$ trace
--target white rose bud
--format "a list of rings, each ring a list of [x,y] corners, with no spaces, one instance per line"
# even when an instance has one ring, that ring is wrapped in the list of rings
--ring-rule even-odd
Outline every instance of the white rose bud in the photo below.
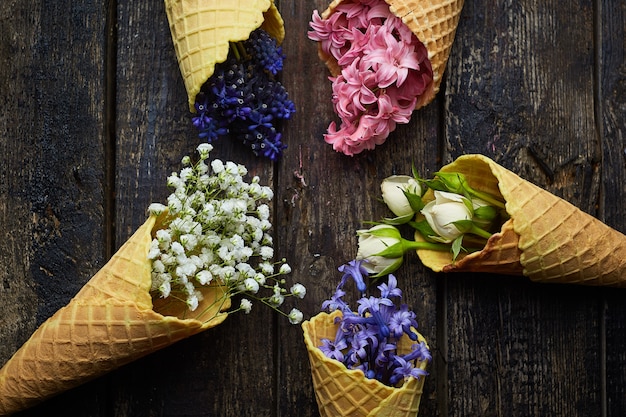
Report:
[[[421,195],[421,185],[412,177],[404,175],[395,175],[387,178],[382,181],[381,186],[382,196],[383,200],[388,207],[397,217],[412,216],[414,212],[405,194],[405,192],[412,194]]]
[[[442,242],[448,243],[453,241],[464,233],[452,223],[459,221],[472,219],[472,212],[465,203],[466,198],[458,194],[440,191],[434,191],[435,200],[428,203],[421,211],[430,226],[441,238]]]
[[[357,259],[367,260],[362,265],[368,272],[382,275],[390,273],[397,269],[401,265],[403,258],[403,252],[400,233],[394,226],[382,224],[384,225],[378,225],[366,230],[358,230],[358,246]],[[384,257],[380,255],[383,251],[387,251]],[[398,250],[389,249],[393,247]]]

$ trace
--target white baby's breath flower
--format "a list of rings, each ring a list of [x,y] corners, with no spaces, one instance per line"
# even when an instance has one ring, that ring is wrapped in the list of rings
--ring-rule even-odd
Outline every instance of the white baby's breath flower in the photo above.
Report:
[[[205,285],[210,284],[213,278],[212,273],[207,270],[201,270],[195,276],[198,282],[202,285]]]
[[[244,280],[243,285],[243,290],[250,293],[255,294],[259,291],[259,283],[253,279],[252,278],[248,278]]]
[[[197,238],[195,235],[191,234],[185,234],[180,237],[180,242],[184,247],[185,249],[189,251],[193,250],[196,246],[198,242]]]
[[[244,313],[249,314],[251,310],[252,306],[252,304],[250,300],[243,298],[240,303],[240,307]]]
[[[263,260],[271,259],[273,256],[274,252],[272,247],[268,246],[262,246],[259,253]]]
[[[171,289],[171,285],[170,281],[163,281],[160,285],[158,289],[159,293],[160,293],[162,298],[166,298],[170,295]]]
[[[261,262],[259,265],[260,268],[262,273],[266,275],[272,275],[274,272],[274,266],[272,263],[264,261],[265,262]]]
[[[292,286],[290,290],[290,293],[297,297],[301,299],[306,295],[306,289],[303,284],[297,283]]]
[[[173,242],[171,246],[172,251],[174,255],[180,255],[185,254],[185,250],[183,246],[178,242]]]
[[[299,324],[303,319],[303,313],[299,310],[295,308],[293,308],[290,312],[288,316],[288,318],[291,324]]]
[[[157,259],[160,255],[161,252],[158,241],[155,240],[151,242],[150,248],[148,254],[148,259],[153,260]]]
[[[153,203],[149,205],[148,210],[148,211],[150,215],[155,215],[157,216],[163,213],[167,208],[168,207],[160,203]]]
[[[268,303],[272,306],[276,308],[280,307],[283,303],[284,301],[284,296],[283,296],[279,294],[274,294],[268,299]]]
[[[200,144],[196,148],[200,155],[200,158],[203,160],[208,158],[209,153],[213,150],[213,146],[210,144],[205,142]]]
[[[179,173],[172,173],[166,182],[173,191],[167,199],[167,205],[153,204],[148,208],[151,215],[164,215],[149,249],[149,257],[152,262],[151,291],[156,295],[167,297],[176,293],[175,302],[179,300],[187,304],[188,310],[209,311],[203,306],[198,308],[203,302],[203,294],[198,288],[208,285],[219,285],[224,291],[224,298],[240,292],[252,294],[266,305],[278,310],[283,304],[288,291],[284,288],[285,280],[278,276],[292,272],[284,259],[280,262],[271,261],[274,255],[273,240],[268,231],[272,228],[270,206],[266,202],[273,198],[273,190],[269,187],[260,185],[260,177],[254,176],[249,184],[242,178],[249,173],[245,166],[228,161],[214,160],[208,163],[209,152],[214,148],[209,144],[200,144],[197,149],[201,159],[195,163],[188,157],[183,158],[183,167]],[[301,299],[307,291],[300,283],[291,287],[290,294]],[[295,309],[287,315],[291,323],[299,323],[302,319],[302,313]],[[248,314],[251,309],[252,303],[244,298],[238,308]],[[279,274],[274,273],[277,264],[281,264]],[[269,295],[263,295],[262,291],[268,291]]]
[[[181,180],[185,181],[185,182],[189,180],[193,175],[194,173],[192,169],[193,168],[188,167],[187,168],[183,168],[180,173],[180,176]]]
[[[218,159],[216,159],[211,162],[211,167],[214,173],[219,174],[223,172],[224,170],[224,165],[222,161]]]
[[[258,206],[257,211],[258,215],[261,220],[268,220],[270,215],[270,213],[269,206],[266,204],[262,204]]]
[[[199,304],[199,300],[196,294],[194,293],[187,298],[186,302],[190,310],[191,311],[195,311],[197,308]]]
[[[261,198],[268,200],[272,200],[274,195],[273,191],[270,187],[264,186],[262,188]]]
[[[260,285],[264,285],[266,281],[266,276],[262,273],[256,273],[254,277],[255,281],[257,281]]]
[[[154,259],[152,263],[152,268],[153,272],[158,273],[164,273],[165,271],[165,266],[161,260],[157,259]]]

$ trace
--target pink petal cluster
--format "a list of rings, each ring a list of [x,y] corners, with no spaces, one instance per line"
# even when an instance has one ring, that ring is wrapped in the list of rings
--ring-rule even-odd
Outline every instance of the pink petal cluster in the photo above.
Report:
[[[400,19],[391,13],[388,4],[381,0],[346,0],[339,5],[327,19],[322,19],[316,9],[313,13],[308,34],[310,39],[319,42],[323,53],[337,60],[342,72],[335,77],[331,77],[334,109],[341,120],[340,128],[332,121],[324,138],[337,151],[351,156],[382,144],[399,123],[408,123],[418,100],[432,80],[432,71],[426,48]]]

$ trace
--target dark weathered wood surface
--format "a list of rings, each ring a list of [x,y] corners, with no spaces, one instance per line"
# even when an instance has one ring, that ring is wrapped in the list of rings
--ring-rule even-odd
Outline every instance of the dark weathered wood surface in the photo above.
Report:
[[[386,214],[378,200],[380,181],[388,175],[409,173],[413,163],[424,176],[463,153],[482,153],[620,230],[626,232],[626,58],[626,0],[466,0],[442,91],[431,105],[414,113],[411,124],[397,128],[386,144],[371,152],[349,158],[336,153],[321,139],[329,121],[333,120],[328,75],[306,33],[312,10],[326,8],[325,0],[278,2],[286,26],[284,83],[297,107],[297,115],[282,128],[288,147],[282,162],[272,165],[223,140],[211,156],[241,162],[275,189],[274,219],[275,253],[286,256],[293,269],[292,277],[309,288],[302,306],[306,318],[316,313],[339,279],[336,268],[356,254],[355,230],[365,221]],[[4,0],[0,5],[0,226],[0,364],[4,363],[42,321],[62,307],[144,220],[147,204],[166,198],[165,178],[197,144],[161,0],[137,1]],[[434,274],[410,257],[397,274],[434,354],[420,412],[420,416],[622,416],[626,407],[626,292],[619,290],[534,284],[523,278],[469,274]],[[218,327],[181,342],[23,412],[23,416],[318,416],[301,329],[258,308],[252,316],[234,315]]]

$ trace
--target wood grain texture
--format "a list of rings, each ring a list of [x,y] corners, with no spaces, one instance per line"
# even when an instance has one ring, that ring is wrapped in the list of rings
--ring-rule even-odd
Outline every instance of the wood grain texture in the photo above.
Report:
[[[598,122],[601,138],[603,161],[602,181],[603,191],[600,202],[602,209],[602,219],[611,226],[622,232],[626,232],[626,226],[623,202],[626,195],[626,161],[626,2],[598,2],[598,15],[600,30],[600,49],[596,52],[601,64],[598,69],[599,80],[598,115]],[[626,407],[626,354],[623,348],[626,344],[625,320],[626,310],[621,294],[607,292],[603,311],[606,328],[605,336],[606,356],[605,372],[606,376],[606,415],[612,417],[621,415]]]
[[[309,318],[332,293],[340,278],[337,267],[355,257],[357,247],[356,230],[388,214],[380,199],[380,181],[391,174],[409,174],[412,164],[425,177],[463,153],[482,153],[624,232],[626,72],[626,0],[466,0],[440,94],[432,104],[414,113],[410,124],[399,127],[382,147],[350,158],[337,153],[322,139],[328,125],[334,119],[328,73],[307,33],[312,11],[326,9],[327,0],[276,2],[286,23],[285,68],[281,78],[298,110],[281,128],[288,147],[282,160],[274,165],[227,140],[216,142],[212,157],[244,163],[252,173],[274,188],[273,218],[276,255],[287,259],[293,270],[290,279],[305,284],[309,293],[297,305]],[[64,304],[145,219],[147,204],[167,198],[166,178],[198,144],[174,52],[162,0],[89,2],[5,0],[0,3],[0,126],[0,306],[0,364],[5,362],[44,319]],[[625,305],[622,290],[534,284],[521,277],[471,274],[435,274],[422,266],[416,256],[408,256],[396,274],[433,354],[419,416],[621,416],[626,408]],[[301,329],[259,307],[250,315],[232,315],[222,325],[169,347],[25,411],[20,416],[219,416],[318,417]]]

